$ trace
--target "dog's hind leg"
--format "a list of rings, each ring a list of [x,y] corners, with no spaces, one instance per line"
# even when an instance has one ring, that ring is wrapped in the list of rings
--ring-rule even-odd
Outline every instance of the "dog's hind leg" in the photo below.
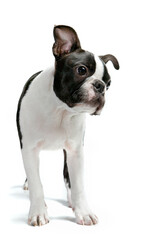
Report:
[[[23,186],[23,190],[28,190],[28,182],[27,177],[26,179]]]
[[[67,191],[68,206],[71,207],[72,207],[71,194],[71,186],[69,174],[68,170],[67,161],[67,154],[66,150],[63,150],[64,154],[64,167],[63,172],[64,180]]]

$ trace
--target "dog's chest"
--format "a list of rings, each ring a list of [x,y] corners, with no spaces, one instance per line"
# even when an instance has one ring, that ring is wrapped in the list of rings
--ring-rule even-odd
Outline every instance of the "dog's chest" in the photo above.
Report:
[[[76,143],[78,143],[84,131],[85,114],[79,114],[71,109],[64,103],[58,99],[53,90],[53,69],[48,69],[40,74],[33,82],[30,87],[22,101],[21,107],[20,118],[20,122],[23,139],[23,143],[32,146],[38,146],[42,149],[45,150],[68,149],[72,149]]]
[[[44,144],[44,148],[53,150],[62,148],[69,149],[71,150],[74,146],[72,145],[75,145],[77,140],[78,140],[78,133],[80,129],[80,125],[84,125],[82,123],[82,119],[77,119],[77,116],[73,115],[66,110],[56,110],[58,111],[54,112],[52,116],[46,121],[45,126],[43,133],[45,137]],[[83,131],[83,127],[81,127],[81,131]]]

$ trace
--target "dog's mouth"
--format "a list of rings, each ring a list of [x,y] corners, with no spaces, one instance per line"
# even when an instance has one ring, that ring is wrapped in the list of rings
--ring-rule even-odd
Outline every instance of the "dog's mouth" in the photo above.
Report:
[[[86,112],[90,113],[92,115],[100,115],[102,109],[105,103],[104,93],[95,93],[94,91],[93,95],[88,92],[82,91],[79,89],[75,91],[74,91],[72,95],[71,96],[71,100],[68,104],[69,107],[76,107],[76,106],[83,109],[86,109]]]
[[[95,106],[95,111],[90,115],[100,115],[100,114],[105,103],[104,94],[103,96],[99,96],[99,99],[98,97],[94,104]]]

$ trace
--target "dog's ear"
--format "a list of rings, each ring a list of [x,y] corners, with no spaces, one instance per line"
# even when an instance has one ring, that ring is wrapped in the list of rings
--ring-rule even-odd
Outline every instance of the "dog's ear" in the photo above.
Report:
[[[79,48],[81,48],[79,39],[77,35],[77,34],[74,29],[68,26],[62,25],[58,25],[54,27],[53,33],[55,41],[55,42],[52,49],[54,55],[57,60],[64,56],[65,55],[74,51]]]
[[[108,55],[100,56],[99,56],[101,59],[105,64],[109,61],[112,61],[113,65],[116,70],[119,70],[120,67],[117,59],[112,55],[110,54],[106,54]]]

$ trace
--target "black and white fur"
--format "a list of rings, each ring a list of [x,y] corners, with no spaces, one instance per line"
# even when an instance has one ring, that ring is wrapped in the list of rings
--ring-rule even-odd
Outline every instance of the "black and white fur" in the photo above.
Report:
[[[89,225],[95,224],[99,221],[96,216],[89,207],[84,193],[83,172],[83,164],[84,160],[83,151],[83,142],[85,127],[85,117],[86,113],[97,115],[100,114],[105,102],[105,92],[108,88],[110,84],[110,78],[105,63],[111,60],[115,68],[119,70],[119,64],[115,57],[111,55],[107,55],[98,57],[91,53],[83,50],[81,47],[79,39],[75,30],[68,26],[60,25],[54,27],[54,34],[55,42],[53,46],[53,53],[55,57],[55,61],[54,65],[47,69],[37,73],[32,76],[25,85],[18,104],[17,117],[17,124],[23,160],[27,178],[24,188],[29,188],[30,196],[30,208],[28,222],[32,226],[43,225],[49,222],[49,218],[47,212],[47,208],[44,199],[44,195],[39,173],[39,153],[43,150],[51,150],[62,149],[64,152],[64,178],[68,193],[69,204],[74,211],[76,218],[76,222],[80,224]]]

